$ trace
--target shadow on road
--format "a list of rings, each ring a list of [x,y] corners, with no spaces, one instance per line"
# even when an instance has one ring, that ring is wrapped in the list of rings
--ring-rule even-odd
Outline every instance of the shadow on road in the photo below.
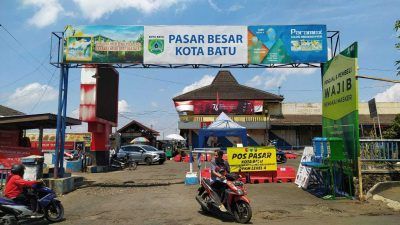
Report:
[[[228,213],[224,213],[217,210],[210,212],[205,212],[200,210],[200,211],[197,212],[203,216],[205,216],[213,218],[218,219],[222,222],[227,223],[231,223],[236,222],[233,217],[233,216]],[[252,224],[251,220],[248,224]]]
[[[173,182],[159,183],[136,183],[133,181],[125,181],[127,182],[119,183],[89,183],[84,185],[78,188],[80,189],[94,187],[99,187],[118,188],[123,188],[142,187],[154,187],[167,186],[177,184],[184,184],[184,182],[182,181]]]

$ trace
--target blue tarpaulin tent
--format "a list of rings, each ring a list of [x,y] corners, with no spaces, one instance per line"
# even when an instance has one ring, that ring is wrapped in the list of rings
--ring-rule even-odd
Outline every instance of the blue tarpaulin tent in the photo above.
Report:
[[[245,127],[241,126],[228,117],[223,111],[216,119],[208,128],[202,129],[199,130],[199,146],[200,148],[204,148],[208,138],[212,136],[217,137],[235,136],[241,138],[243,146],[247,146],[247,132]]]

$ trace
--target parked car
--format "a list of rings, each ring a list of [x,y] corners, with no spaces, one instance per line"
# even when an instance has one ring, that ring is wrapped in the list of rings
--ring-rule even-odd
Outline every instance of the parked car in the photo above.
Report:
[[[166,161],[166,156],[164,152],[159,150],[153,146],[136,144],[131,144],[133,145],[126,145],[121,147],[117,154],[117,158],[124,157],[129,154],[130,159],[131,159],[139,163],[145,163],[148,165],[150,165],[154,163],[162,164]]]

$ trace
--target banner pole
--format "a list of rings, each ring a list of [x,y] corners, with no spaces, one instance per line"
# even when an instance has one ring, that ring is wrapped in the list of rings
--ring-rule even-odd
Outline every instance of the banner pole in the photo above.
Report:
[[[381,141],[383,139],[382,134],[381,126],[380,121],[379,114],[377,115],[378,121],[378,125],[380,136]]]
[[[361,158],[359,155],[358,160],[358,178],[359,194],[359,198],[362,202],[364,200],[363,189],[362,177],[361,162]]]

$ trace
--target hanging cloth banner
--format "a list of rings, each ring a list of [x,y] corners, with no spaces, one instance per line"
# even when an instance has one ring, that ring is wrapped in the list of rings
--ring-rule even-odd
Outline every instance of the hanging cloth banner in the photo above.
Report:
[[[65,27],[64,38],[64,52],[63,59],[64,63],[111,64],[115,63],[136,64],[259,64],[304,63],[322,63],[327,61],[326,25],[296,25],[274,26],[265,25],[257,26],[149,26],[95,25],[73,26],[69,25]]]

